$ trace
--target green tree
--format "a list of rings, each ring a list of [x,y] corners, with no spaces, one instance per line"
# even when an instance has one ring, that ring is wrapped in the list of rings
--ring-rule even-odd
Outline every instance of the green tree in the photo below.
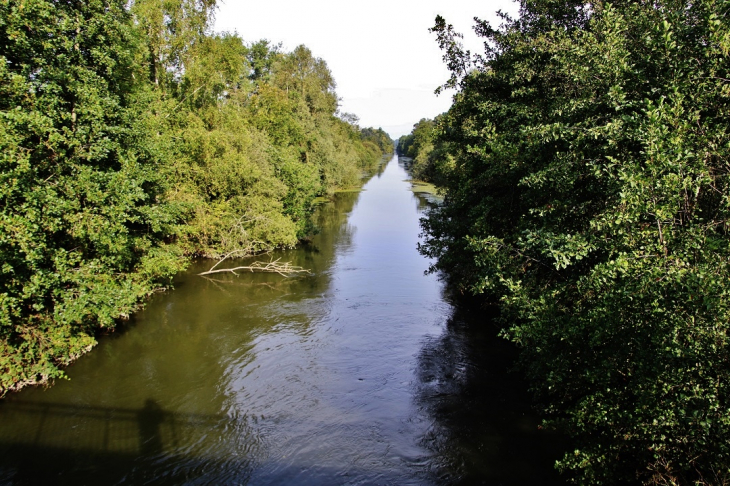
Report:
[[[730,32],[723,1],[580,2],[523,0],[518,20],[506,18],[500,30],[478,21],[476,31],[488,41],[486,53],[472,61],[458,46],[458,38],[442,19],[434,29],[454,75],[451,82],[460,89],[438,135],[455,161],[445,172],[446,201],[423,222],[427,239],[421,251],[439,259],[432,270],[445,270],[456,287],[484,295],[487,302],[499,303],[506,336],[522,346],[523,362],[548,423],[573,436],[576,445],[559,464],[583,484],[621,484],[637,481],[653,484],[720,484],[730,480],[730,395],[728,283],[730,279],[728,233],[728,94],[727,73]]]
[[[394,150],[394,142],[386,132],[381,128],[376,129],[370,127],[361,129],[360,134],[360,138],[364,141],[370,141],[378,147],[378,151],[383,154],[392,154]]]
[[[279,54],[281,45],[271,46],[268,40],[263,39],[250,45],[247,56],[251,70],[249,76],[252,81],[268,81],[274,64]]]
[[[176,217],[175,209],[161,200],[164,185],[156,169],[157,159],[147,149],[143,115],[137,102],[138,43],[123,1],[59,2],[35,0],[0,3],[0,267],[0,390],[5,391],[61,374],[56,365],[67,363],[92,346],[95,326],[114,326],[114,320],[132,313],[141,299],[159,286],[158,279],[171,276],[182,265],[162,243]]]
[[[136,0],[131,4],[138,29],[142,32],[147,46],[149,74],[151,80],[155,85],[168,89],[183,75],[192,47],[203,38],[209,27],[215,7],[215,0]]]
[[[306,104],[310,112],[314,115],[321,114],[334,115],[337,109],[337,97],[335,93],[336,84],[325,62],[319,58],[315,58],[307,47],[300,45],[289,54],[283,56],[274,70],[273,84],[288,93],[297,94]]]
[[[356,128],[338,118],[334,80],[325,63],[302,45],[289,54],[263,40],[248,46],[235,34],[208,35],[214,0],[65,1],[11,0],[0,3],[0,394],[62,375],[60,368],[91,348],[99,328],[110,328],[136,310],[150,293],[169,284],[171,275],[183,268],[191,255],[217,257],[232,251],[242,255],[295,245],[314,230],[311,221],[314,198],[359,181],[362,171],[382,156],[377,145],[363,139]]]

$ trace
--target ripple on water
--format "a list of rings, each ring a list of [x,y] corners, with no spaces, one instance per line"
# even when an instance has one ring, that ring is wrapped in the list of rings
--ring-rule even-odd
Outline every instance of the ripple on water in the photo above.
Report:
[[[332,204],[321,206],[316,216],[321,232],[308,245],[273,256],[311,270],[313,275],[284,279],[277,275],[249,274],[202,278],[195,274],[211,265],[202,261],[176,279],[176,290],[156,296],[124,329],[102,339],[98,348],[67,370],[71,381],[62,381],[49,390],[27,390],[0,403],[0,483],[15,484],[472,484],[552,484],[551,463],[557,456],[554,438],[538,432],[522,382],[509,371],[515,350],[499,339],[481,315],[453,308],[435,275],[423,276],[429,263],[417,253],[419,211],[428,206],[410,192],[404,170],[394,161],[360,193],[340,194]]]

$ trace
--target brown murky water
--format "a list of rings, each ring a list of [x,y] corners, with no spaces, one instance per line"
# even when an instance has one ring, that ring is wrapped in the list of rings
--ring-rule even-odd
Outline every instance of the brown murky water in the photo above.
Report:
[[[174,291],[158,295],[124,329],[102,339],[98,347],[67,370],[70,378],[48,389],[29,389],[0,402],[0,484],[458,484],[561,484],[551,466],[561,454],[558,439],[538,429],[539,420],[531,413],[525,385],[516,373],[509,373],[515,352],[477,311],[452,306],[435,276],[423,276],[428,262],[417,253],[418,219],[427,202],[409,192],[406,174],[396,159],[369,181],[362,193],[345,193],[318,210],[319,233],[309,245],[274,256],[312,270],[312,275],[289,278],[267,274],[220,275],[210,279],[195,275],[211,265],[204,261],[177,278]]]

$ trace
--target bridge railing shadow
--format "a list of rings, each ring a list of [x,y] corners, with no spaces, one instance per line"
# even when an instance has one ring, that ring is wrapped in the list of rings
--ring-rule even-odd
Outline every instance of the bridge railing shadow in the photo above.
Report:
[[[193,479],[205,471],[220,471],[235,475],[236,481],[243,483],[263,449],[263,444],[256,432],[255,417],[165,411],[154,399],[148,399],[138,408],[123,408],[54,403],[28,402],[17,400],[0,403],[0,484],[80,484],[113,484],[119,482],[154,484],[179,484]],[[218,446],[225,437],[228,449],[222,451]]]
[[[14,401],[0,406],[0,445],[44,447],[56,447],[91,450],[100,452],[107,451],[148,454],[162,452],[163,448],[178,448],[182,437],[188,438],[197,433],[206,433],[229,424],[233,419],[225,415],[170,412],[165,410],[153,399],[147,399],[142,407],[137,409],[80,405]]]

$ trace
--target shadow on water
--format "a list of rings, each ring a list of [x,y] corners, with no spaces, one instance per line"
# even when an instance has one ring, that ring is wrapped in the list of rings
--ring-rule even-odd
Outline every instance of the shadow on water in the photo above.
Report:
[[[528,484],[551,485],[567,484],[553,468],[554,462],[562,456],[563,437],[540,428],[540,420],[530,405],[531,400],[526,383],[514,369],[517,351],[512,344],[498,336],[496,327],[476,311],[461,306],[456,308],[442,335],[426,342],[418,358],[416,398],[418,405],[431,421],[431,426],[422,439],[422,444],[434,453],[435,468],[441,481],[448,484],[524,485]]]
[[[144,407],[137,413],[137,419],[139,428],[140,444],[140,450],[142,454],[147,456],[154,455],[161,453],[163,449],[162,442],[162,435],[161,427],[164,423],[166,418],[164,410],[153,399],[147,399]]]
[[[347,225],[347,219],[360,194],[344,192],[317,212],[316,224],[324,231],[313,241],[298,250],[282,251],[261,258],[280,258],[309,269],[318,276],[283,279],[271,274],[218,275],[205,278],[195,275],[213,265],[208,261],[195,262],[187,273],[176,276],[175,291],[153,296],[146,308],[112,334],[101,337],[99,348],[69,368],[70,382],[62,381],[49,390],[30,389],[0,402],[0,485],[167,484],[246,484],[255,469],[276,469],[272,477],[297,478],[302,472],[272,465],[271,445],[266,437],[273,427],[271,420],[232,406],[225,385],[229,372],[239,370],[234,364],[251,354],[257,339],[281,325],[280,309],[320,297],[329,287],[331,268],[337,252],[348,250],[354,229]],[[304,310],[287,319],[287,324],[308,328],[310,321]],[[338,473],[311,465],[306,469],[317,477],[334,477]],[[181,410],[212,412],[188,413]]]
[[[255,436],[256,417],[236,417],[190,413],[175,413],[165,410],[154,399],[147,399],[143,407],[136,409],[127,409],[61,404],[15,401],[1,404],[5,420],[36,424],[34,429],[26,427],[22,435],[0,437],[0,484],[23,486],[50,485],[124,484],[143,485],[198,485],[293,484],[308,485],[339,484],[423,484],[417,479],[405,480],[399,471],[381,469],[348,467],[336,468],[314,464],[287,464],[278,457],[268,457],[261,439]],[[209,446],[196,447],[209,437],[228,446],[217,452]],[[242,446],[237,452],[229,449],[234,437]],[[68,434],[71,429],[76,429],[76,434]]]
[[[536,429],[540,421],[531,412],[525,384],[510,369],[516,352],[477,314],[471,315],[467,307],[453,309],[434,276],[421,276],[427,264],[415,251],[418,231],[416,219],[430,202],[407,192],[406,174],[392,163],[363,193],[341,193],[317,210],[315,224],[323,230],[305,246],[256,258],[277,258],[311,270],[312,274],[288,278],[269,274],[219,274],[204,278],[196,275],[214,263],[201,261],[176,278],[176,291],[154,296],[124,329],[100,340],[99,348],[67,369],[71,381],[61,381],[49,390],[31,389],[0,402],[0,485],[190,484],[321,485],[561,484],[551,473],[553,461],[560,455],[556,438]]]
[[[189,413],[174,413],[164,410],[154,399],[147,399],[143,407],[136,409],[111,408],[77,405],[13,401],[2,403],[3,420],[29,425],[16,434],[4,433],[0,438],[0,484],[26,485],[87,484],[209,484],[212,478],[226,484],[245,484],[249,479],[257,458],[261,455],[261,441],[253,432],[253,417],[235,417]],[[198,444],[210,436],[235,436],[241,446],[238,454],[217,455],[214,449],[199,449]]]

